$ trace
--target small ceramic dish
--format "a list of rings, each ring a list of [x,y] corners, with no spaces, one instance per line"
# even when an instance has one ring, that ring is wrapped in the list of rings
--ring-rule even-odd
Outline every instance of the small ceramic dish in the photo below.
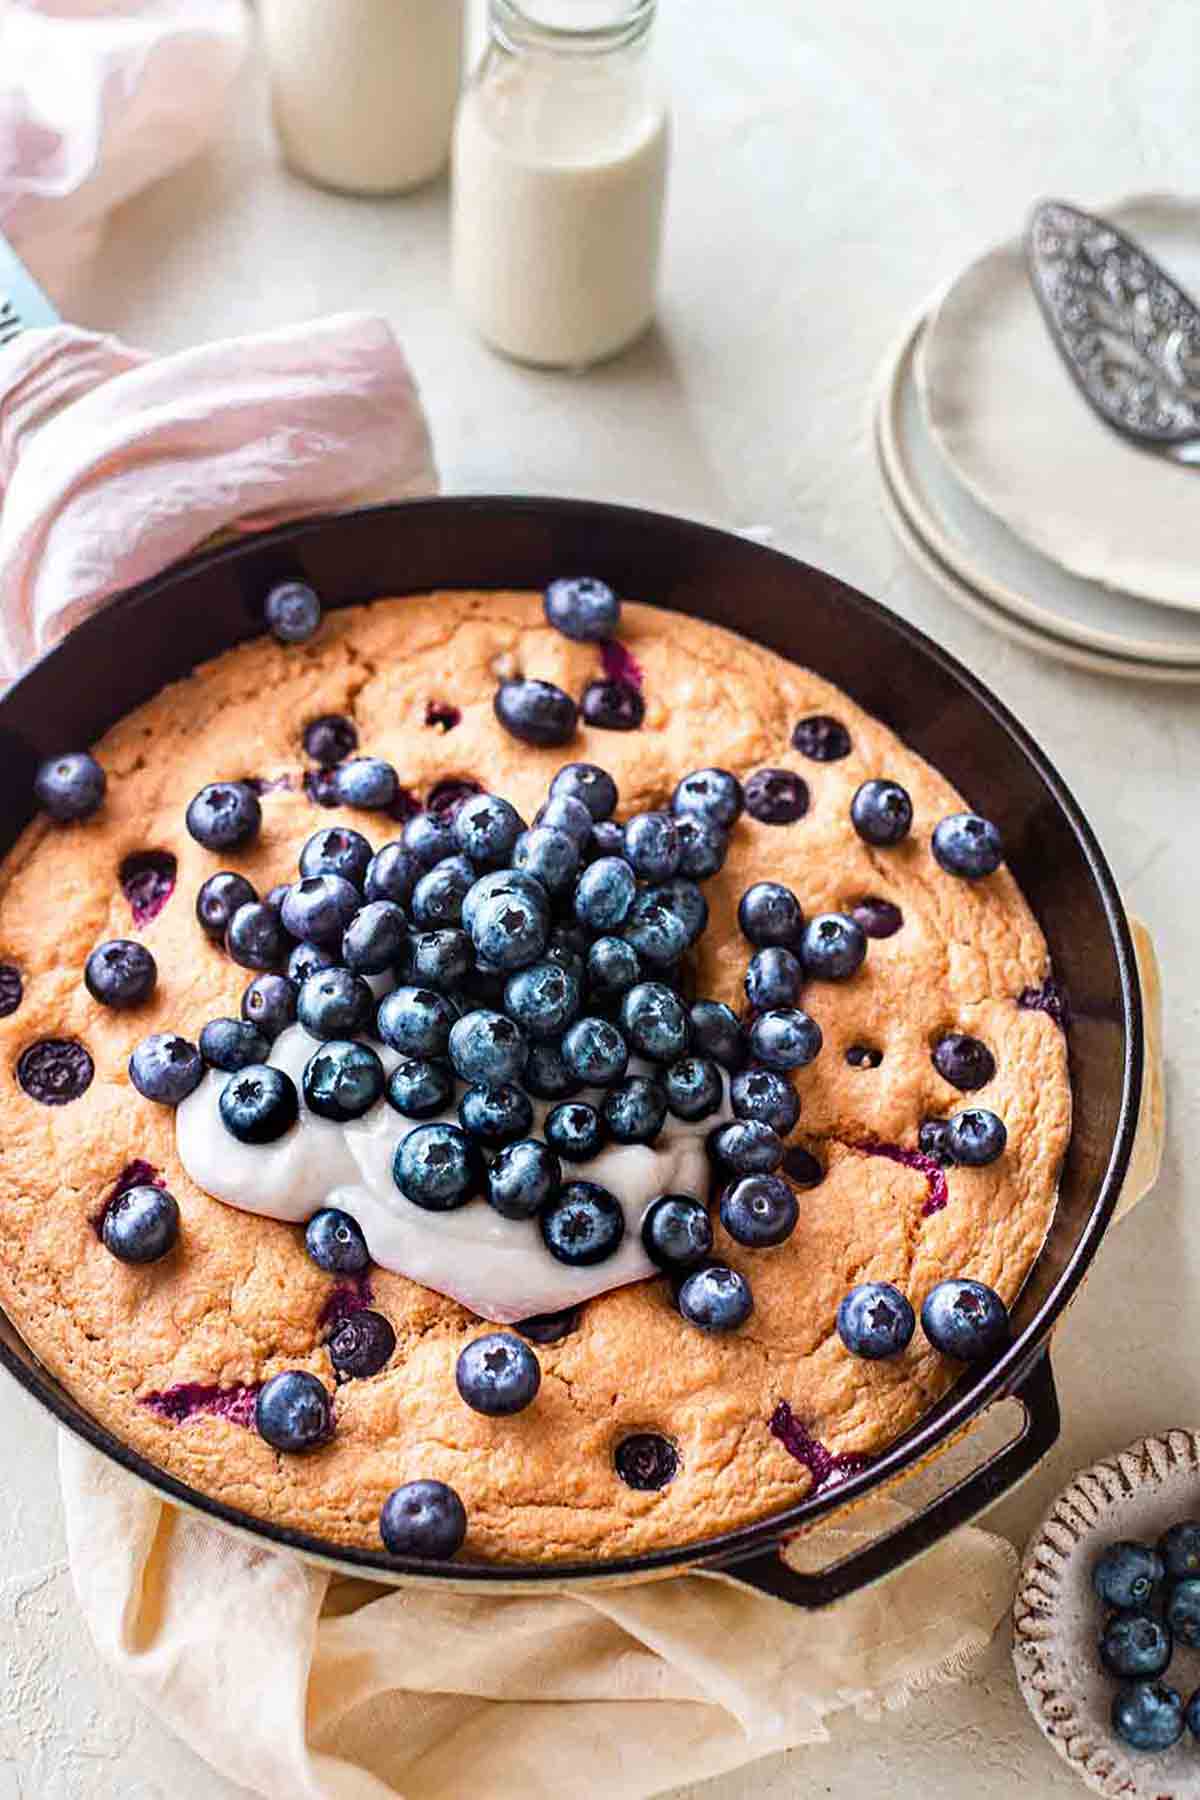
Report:
[[[1170,1524],[1200,1516],[1200,1431],[1177,1430],[1143,1440],[1079,1473],[1055,1501],[1026,1549],[1014,1605],[1014,1659],[1018,1683],[1035,1721],[1058,1753],[1093,1791],[1122,1800],[1200,1800],[1200,1745],[1189,1731],[1167,1752],[1139,1753],[1124,1746],[1111,1731],[1108,1714],[1117,1682],[1101,1668],[1097,1647],[1103,1610],[1092,1589],[1092,1568],[1100,1551],[1117,1538],[1155,1543]],[[1200,1652],[1177,1647],[1164,1680],[1186,1700],[1200,1685]]]

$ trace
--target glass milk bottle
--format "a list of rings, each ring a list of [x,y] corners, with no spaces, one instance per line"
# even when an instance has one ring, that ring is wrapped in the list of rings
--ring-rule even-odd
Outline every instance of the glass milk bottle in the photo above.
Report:
[[[489,46],[460,103],[453,146],[452,247],[454,290],[459,309],[486,341],[514,358],[540,365],[581,367],[616,353],[645,329],[653,316],[668,160],[668,114],[646,54],[657,0],[489,0]]]
[[[447,160],[461,70],[463,0],[259,0],[260,28],[269,72],[274,120],[286,160],[296,172],[319,184],[360,195],[402,192],[435,176]]]

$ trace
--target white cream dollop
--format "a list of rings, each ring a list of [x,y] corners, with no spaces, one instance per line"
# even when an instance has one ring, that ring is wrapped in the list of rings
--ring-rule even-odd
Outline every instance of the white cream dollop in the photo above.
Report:
[[[707,1197],[710,1175],[704,1140],[714,1126],[730,1118],[727,1086],[720,1111],[691,1125],[670,1115],[654,1145],[610,1145],[588,1163],[564,1164],[564,1179],[598,1182],[618,1199],[625,1213],[626,1233],[616,1253],[596,1266],[578,1267],[559,1262],[546,1249],[536,1220],[509,1220],[480,1198],[449,1212],[429,1212],[411,1202],[393,1182],[392,1165],[397,1144],[418,1126],[381,1100],[361,1119],[342,1124],[313,1115],[302,1103],[298,1123],[273,1144],[249,1146],[232,1137],[220,1119],[219,1097],[228,1075],[211,1070],[176,1112],[177,1149],[189,1177],[215,1198],[242,1210],[299,1225],[323,1207],[336,1207],[356,1218],[376,1263],[455,1299],[485,1319],[504,1323],[565,1309],[602,1292],[657,1274],[641,1245],[641,1220],[652,1201],[667,1192]],[[289,1073],[302,1097],[304,1068],[320,1044],[298,1024],[277,1037],[269,1061]],[[535,1101],[532,1136],[539,1136],[551,1103]],[[402,1058],[384,1045],[373,1044],[388,1073]],[[650,1072],[635,1061],[630,1073]],[[441,1118],[458,1122],[450,1110]]]

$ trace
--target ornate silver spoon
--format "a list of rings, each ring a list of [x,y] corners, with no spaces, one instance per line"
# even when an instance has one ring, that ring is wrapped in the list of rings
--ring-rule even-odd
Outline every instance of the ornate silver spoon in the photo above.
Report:
[[[1060,201],[1046,200],[1037,205],[1030,218],[1026,246],[1031,281],[1053,341],[1084,397],[1104,422],[1135,445],[1184,462],[1200,462],[1200,311],[1163,269],[1134,241],[1102,219]]]

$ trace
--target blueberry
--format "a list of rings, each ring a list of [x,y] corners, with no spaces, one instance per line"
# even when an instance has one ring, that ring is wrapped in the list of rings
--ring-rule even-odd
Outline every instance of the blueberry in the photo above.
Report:
[[[1123,1610],[1145,1607],[1156,1598],[1165,1576],[1165,1565],[1158,1551],[1148,1545],[1132,1540],[1116,1540],[1109,1544],[1092,1566],[1093,1590],[1104,1605]]]
[[[893,1285],[886,1282],[867,1282],[854,1287],[841,1300],[837,1313],[837,1331],[845,1348],[856,1357],[873,1360],[894,1357],[907,1347],[915,1331],[915,1315],[909,1300]]]
[[[648,812],[633,816],[624,827],[623,841],[625,858],[638,876],[650,881],[665,881],[678,872],[680,857],[678,835],[674,818],[666,812]]]
[[[284,899],[281,912],[283,928],[296,940],[339,946],[346,927],[362,903],[357,889],[343,877],[326,874],[303,878],[291,887]]]
[[[721,1222],[728,1235],[743,1246],[756,1249],[772,1247],[784,1242],[794,1231],[799,1215],[798,1205],[789,1184],[775,1173],[745,1175],[724,1190],[720,1203]]]
[[[930,1343],[945,1354],[965,1362],[975,1362],[988,1359],[1008,1341],[1009,1329],[1007,1312],[1000,1297],[989,1287],[971,1280],[952,1278],[936,1284],[927,1295],[921,1310],[922,1329]]]
[[[155,987],[157,976],[156,962],[150,951],[137,941],[118,939],[102,944],[91,952],[85,965],[85,985],[94,999],[107,1007],[120,1010],[136,1007],[148,999]]]
[[[202,788],[188,805],[185,823],[191,836],[205,848],[212,850],[228,849],[247,844],[257,836],[261,825],[261,807],[257,796],[249,783],[235,782],[211,783]]]
[[[145,1098],[172,1106],[180,1104],[198,1085],[204,1072],[204,1065],[198,1049],[184,1038],[169,1033],[155,1033],[141,1040],[135,1047],[129,1059],[128,1072],[134,1087]]]
[[[1112,1615],[1102,1630],[1099,1645],[1100,1661],[1110,1674],[1122,1679],[1151,1678],[1164,1673],[1170,1661],[1173,1647],[1171,1632],[1159,1619],[1147,1613],[1124,1612]]]
[[[604,1145],[606,1135],[603,1117],[595,1107],[583,1101],[566,1101],[553,1107],[546,1116],[543,1126],[546,1141],[559,1157],[570,1162],[583,1162],[593,1159]]]
[[[582,847],[582,853],[586,862],[595,861],[602,857],[621,857],[623,852],[623,827],[614,820],[596,821],[586,842]]]
[[[900,843],[910,832],[913,815],[911,798],[905,789],[894,781],[875,778],[862,783],[851,800],[850,815],[855,831],[862,840],[873,847],[892,847]]]
[[[581,1311],[580,1307],[569,1307],[561,1311],[530,1316],[516,1323],[514,1328],[534,1343],[545,1345],[559,1342],[576,1331],[580,1323]]]
[[[310,1258],[319,1268],[328,1273],[343,1275],[357,1275],[366,1271],[371,1261],[370,1253],[364,1236],[357,1222],[350,1214],[336,1208],[324,1208],[310,1217],[305,1230],[305,1247]]]
[[[546,958],[573,975],[582,986],[586,978],[586,957],[590,947],[589,933],[583,928],[573,923],[562,923],[552,926],[545,953]]]
[[[604,936],[595,940],[588,949],[586,968],[588,983],[592,993],[598,997],[614,997],[626,992],[638,982],[641,971],[636,952],[621,939],[613,936]]]
[[[712,1151],[718,1160],[739,1175],[770,1174],[779,1167],[783,1157],[783,1145],[777,1133],[762,1120],[736,1120],[718,1129],[712,1136]]]
[[[357,731],[352,721],[342,715],[331,714],[318,717],[305,726],[302,737],[304,751],[307,756],[323,767],[331,767],[347,758],[358,745]]]
[[[271,1447],[279,1452],[296,1453],[312,1449],[327,1441],[333,1435],[334,1421],[332,1402],[324,1383],[307,1371],[289,1370],[273,1376],[260,1390],[256,1401],[255,1421],[258,1432]]]
[[[459,1103],[458,1116],[462,1126],[473,1138],[490,1147],[497,1147],[527,1137],[533,1122],[533,1109],[527,1094],[513,1083],[494,1086],[475,1084],[466,1089]]]
[[[443,1561],[453,1558],[466,1537],[467,1519],[462,1502],[454,1489],[439,1481],[424,1480],[409,1483],[395,1489],[387,1496],[380,1514],[379,1531],[386,1550],[393,1556]]]
[[[367,903],[356,912],[345,929],[342,939],[342,961],[352,972],[367,975],[384,973],[399,960],[408,940],[407,922],[403,910],[393,901],[379,900]]]
[[[592,815],[583,799],[564,793],[552,794],[534,817],[534,826],[557,831],[570,838],[580,852],[591,837],[594,826]]]
[[[315,590],[305,582],[298,580],[289,580],[272,587],[266,597],[264,608],[265,620],[271,634],[282,644],[293,644],[305,642],[313,636],[319,626],[321,617],[321,603]]]
[[[573,972],[553,962],[539,962],[510,976],[504,990],[504,1009],[534,1039],[557,1038],[578,1015],[581,1001],[580,983]]]
[[[801,907],[793,892],[781,883],[762,881],[754,884],[744,891],[738,906],[738,923],[743,934],[751,944],[758,948],[772,946],[795,947],[799,942],[804,923]]]
[[[324,970],[339,966],[335,952],[329,947],[303,942],[294,946],[289,955],[286,967],[287,977],[299,988],[309,976]]]
[[[623,858],[603,857],[590,864],[581,875],[575,889],[574,904],[575,915],[581,924],[598,933],[617,932],[626,921],[637,894],[637,882],[632,868]]]
[[[489,1166],[487,1178],[487,1200],[497,1212],[509,1219],[530,1219],[557,1196],[561,1185],[561,1165],[558,1157],[546,1143],[534,1138],[524,1137],[503,1147]]]
[[[716,1062],[728,1070],[737,1070],[746,1058],[746,1040],[741,1024],[733,1010],[724,1003],[701,999],[690,1007],[693,1047],[696,1052]]]
[[[537,961],[545,950],[549,931],[549,915],[545,902],[517,889],[506,892],[495,892],[473,907],[468,927],[478,957],[493,968],[512,970],[523,968]]]
[[[846,914],[828,913],[814,916],[805,926],[801,940],[801,953],[805,971],[812,977],[827,980],[841,980],[852,976],[864,961],[867,949],[866,937],[860,926]]]
[[[1177,1641],[1191,1649],[1200,1648],[1200,1578],[1190,1577],[1176,1581],[1170,1591],[1166,1608],[1167,1621]]]
[[[258,898],[255,888],[243,875],[230,871],[221,871],[208,878],[199,888],[195,906],[196,917],[206,933],[215,940],[221,941],[235,912],[242,906],[256,902]]]
[[[1114,1696],[1111,1706],[1111,1722],[1115,1735],[1134,1750],[1161,1751],[1176,1743],[1182,1734],[1184,1725],[1183,1703],[1177,1691],[1160,1681],[1137,1681],[1121,1687]]]
[[[496,899],[521,899],[548,920],[550,915],[549,897],[541,882],[526,872],[513,869],[504,869],[486,873],[475,878],[465,894],[462,904],[462,925],[469,933],[477,916],[483,907]]]
[[[137,1185],[123,1190],[108,1203],[103,1216],[101,1235],[105,1248],[119,1261],[135,1264],[145,1264],[158,1260],[169,1252],[178,1239],[180,1222],[179,1209],[173,1195],[156,1185]]]
[[[579,762],[566,765],[558,771],[550,785],[551,799],[570,798],[584,805],[594,821],[603,821],[610,818],[618,803],[618,789],[611,776],[597,765]]]
[[[416,1126],[397,1145],[393,1161],[393,1178],[396,1185],[408,1199],[425,1210],[443,1211],[457,1209],[482,1192],[485,1184],[485,1171],[481,1152],[466,1132],[456,1125],[438,1122]]]
[[[707,1058],[687,1057],[672,1064],[665,1072],[662,1079],[668,1107],[672,1115],[689,1122],[701,1120],[719,1109],[725,1094],[720,1072],[716,1063]]]
[[[107,783],[105,772],[96,759],[86,752],[58,754],[38,765],[34,780],[34,794],[40,808],[57,822],[75,822],[92,816],[103,802]]]
[[[935,1044],[932,1055],[933,1064],[944,1080],[962,1091],[974,1091],[986,1085],[994,1077],[996,1066],[991,1051],[979,1039],[960,1033],[948,1033]]]
[[[396,1334],[390,1322],[378,1311],[362,1309],[344,1317],[334,1328],[326,1344],[330,1360],[339,1379],[366,1379],[380,1372],[386,1365],[395,1350]]]
[[[523,1033],[513,1021],[500,1013],[480,1008],[467,1013],[457,1020],[450,1031],[448,1045],[450,1059],[457,1073],[464,1081],[496,1087],[520,1082],[527,1058],[527,1043]]]
[[[580,709],[585,724],[595,729],[628,731],[639,728],[644,718],[645,704],[639,688],[629,681],[618,679],[593,681],[584,690]]]
[[[452,812],[427,811],[415,815],[405,822],[400,845],[420,870],[429,870],[440,862],[458,853],[458,842],[454,832]]]
[[[324,1118],[340,1122],[362,1117],[382,1096],[385,1084],[384,1068],[377,1053],[367,1045],[353,1041],[331,1040],[322,1044],[309,1060],[303,1072],[303,1090],[305,1102],[310,1111]]]
[[[620,1081],[625,1074],[628,1062],[628,1050],[625,1039],[615,1025],[599,1017],[589,1016],[574,1021],[562,1039],[562,1055],[567,1067],[582,1081],[589,1085],[606,1087]]]
[[[745,807],[748,814],[758,822],[771,825],[786,825],[797,821],[807,813],[809,805],[809,791],[803,779],[794,772],[780,769],[762,769],[750,776],[744,786]]]
[[[850,1067],[873,1069],[880,1067],[883,1060],[883,1052],[875,1047],[859,1044],[855,1044],[848,1047],[845,1052],[845,1061]]]
[[[953,1166],[955,1159],[950,1137],[949,1120],[929,1118],[922,1122],[918,1135],[918,1148],[922,1154],[929,1157],[943,1167]]]
[[[676,819],[676,831],[679,850],[679,869],[681,874],[696,879],[707,879],[719,872],[723,866],[728,852],[729,841],[726,831],[713,819],[697,813],[682,813]]]
[[[770,946],[756,952],[749,963],[744,980],[744,986],[749,1005],[756,1011],[793,1006],[800,994],[804,971],[798,958],[789,950],[780,946]]]
[[[850,915],[860,927],[868,938],[881,940],[895,935],[903,926],[903,915],[899,907],[884,899],[877,897],[866,897],[850,908]]]
[[[273,886],[264,897],[264,905],[281,917],[283,901],[291,884],[285,882]]]
[[[948,1142],[956,1163],[970,1167],[986,1166],[998,1159],[1004,1152],[1007,1142],[1007,1132],[1003,1122],[993,1113],[983,1108],[967,1108],[952,1116],[948,1123]]]
[[[515,846],[525,828],[523,820],[506,799],[483,792],[467,798],[454,814],[453,827],[458,847],[479,870],[499,869],[507,866]]]
[[[277,969],[284,963],[289,952],[289,936],[279,914],[263,901],[240,905],[233,914],[226,932],[225,947],[232,960],[243,967],[262,970]]]
[[[388,1078],[385,1094],[388,1103],[403,1116],[416,1120],[428,1120],[448,1110],[453,1100],[455,1088],[454,1074],[447,1062],[427,1057],[405,1057],[394,1068]]]
[[[590,1266],[605,1260],[616,1252],[624,1236],[625,1218],[621,1205],[610,1192],[598,1184],[582,1180],[565,1184],[558,1197],[542,1210],[539,1221],[543,1240],[551,1255],[557,1260],[572,1266]]]
[[[827,715],[812,715],[799,721],[793,729],[791,741],[794,748],[809,759],[820,762],[839,760],[849,755],[851,750],[851,740],[844,726],[837,720]]]
[[[384,811],[391,807],[398,794],[399,784],[395,769],[390,763],[378,758],[357,756],[339,765],[334,774],[334,790],[338,801],[343,805],[369,811]]]
[[[620,604],[610,587],[600,579],[592,577],[558,578],[544,590],[544,612],[548,623],[568,638],[578,641],[603,641],[614,637],[619,624]]]
[[[1188,1520],[1172,1525],[1160,1539],[1157,1547],[1169,1579],[1176,1580],[1200,1576],[1200,1521]]]
[[[556,747],[570,742],[577,730],[578,709],[571,697],[551,683],[534,679],[517,679],[503,682],[494,695],[493,709],[498,722],[512,736],[523,742],[540,747]]]
[[[707,1332],[722,1333],[736,1329],[746,1322],[754,1308],[749,1284],[741,1274],[725,1265],[709,1264],[686,1276],[679,1289],[677,1302],[680,1313],[687,1322]]]
[[[1185,1723],[1195,1739],[1200,1739],[1200,1688],[1192,1694],[1185,1708]]]
[[[736,1119],[757,1120],[767,1124],[781,1137],[786,1137],[794,1128],[800,1115],[800,1102],[793,1088],[781,1073],[767,1068],[751,1067],[733,1074],[730,1083],[730,1103]]]
[[[686,774],[678,784],[672,797],[671,810],[675,815],[694,814],[706,818],[728,831],[741,815],[745,802],[741,784],[731,772],[718,768],[706,768]]]
[[[552,1042],[535,1042],[530,1047],[523,1082],[527,1092],[538,1098],[557,1101],[571,1097],[581,1090],[583,1083],[567,1066],[563,1058],[560,1045]]]
[[[657,1491],[669,1484],[675,1477],[679,1468],[679,1455],[675,1446],[663,1436],[653,1433],[633,1433],[621,1440],[614,1451],[614,1467],[619,1478],[628,1486],[637,1491]]]
[[[323,1040],[346,1039],[358,1036],[368,1031],[375,1017],[375,998],[365,979],[339,967],[319,971],[306,979],[299,989],[296,1011],[299,1022],[311,1036]],[[379,1033],[386,1043],[391,1041],[381,1027]],[[426,1054],[423,1050],[412,1053]]]
[[[626,1039],[633,1052],[656,1062],[674,1062],[685,1054],[689,1045],[691,1026],[687,1010],[674,992],[660,982],[642,982],[631,988],[624,996],[620,1010],[620,1023]]]
[[[299,988],[290,978],[276,974],[264,973],[254,978],[247,986],[242,995],[241,1012],[242,1019],[270,1042],[296,1020]]]
[[[642,1218],[641,1239],[646,1255],[659,1268],[670,1271],[690,1270],[702,1264],[712,1251],[713,1234],[707,1207],[695,1197],[683,1194],[665,1194],[654,1201]]]
[[[309,837],[302,849],[298,864],[300,875],[306,877],[328,874],[342,877],[356,887],[361,888],[373,859],[372,849],[367,839],[358,832],[347,827],[336,826],[320,830]]]
[[[657,1081],[633,1075],[620,1082],[606,1092],[602,1105],[603,1116],[610,1136],[614,1142],[625,1144],[647,1144],[653,1141],[663,1129],[667,1114],[667,1101],[664,1089]]]
[[[759,1015],[752,1024],[749,1035],[750,1049],[757,1060],[773,1070],[784,1071],[804,1067],[811,1063],[821,1050],[823,1039],[819,1025],[803,1011],[795,1008],[771,1009]]]
[[[693,939],[687,920],[662,894],[659,888],[649,888],[638,893],[630,908],[622,932],[624,938],[645,961],[659,968],[675,963]]]
[[[368,901],[389,900],[405,908],[409,905],[416,882],[424,871],[424,866],[403,842],[392,842],[382,846],[372,857],[366,868],[362,884],[364,897]]]
[[[560,894],[571,890],[579,869],[580,855],[578,843],[565,832],[542,824],[521,833],[516,842],[512,856],[513,867],[537,878],[550,894]]]
[[[506,1332],[492,1332],[467,1344],[457,1359],[455,1377],[459,1395],[471,1409],[487,1416],[509,1416],[524,1410],[536,1398],[541,1382],[540,1366],[533,1351],[516,1335]]]
[[[299,1100],[294,1082],[285,1072],[269,1064],[253,1064],[232,1075],[223,1087],[219,1100],[219,1112],[225,1128],[242,1143],[263,1144],[277,1141],[295,1124],[299,1113]]]
[[[474,868],[464,856],[457,854],[441,861],[419,878],[413,889],[410,906],[413,919],[420,928],[430,929],[458,926],[462,922],[463,902],[475,881]]]
[[[636,923],[639,909],[660,905],[676,917],[683,926],[685,934],[685,948],[696,942],[707,927],[709,916],[709,906],[699,885],[690,878],[680,875],[646,889],[635,902],[627,924]]]
[[[452,1029],[459,1020],[458,1008],[451,998],[432,989],[405,986],[396,989],[380,1002],[376,1020],[377,1034],[385,1044],[409,1058],[444,1057],[448,1051]]]
[[[266,1062],[271,1047],[268,1038],[253,1024],[243,1020],[221,1017],[208,1022],[200,1032],[199,1051],[206,1065],[226,1073],[237,1073],[251,1064]]]
[[[458,987],[471,972],[474,961],[473,947],[468,934],[457,928],[445,927],[414,934],[409,940],[404,965],[408,978],[413,985],[434,987],[444,990],[452,990]]]
[[[1000,831],[989,821],[972,813],[958,813],[941,820],[932,834],[932,850],[936,861],[947,873],[968,879],[979,879],[994,873],[1005,859]]]

